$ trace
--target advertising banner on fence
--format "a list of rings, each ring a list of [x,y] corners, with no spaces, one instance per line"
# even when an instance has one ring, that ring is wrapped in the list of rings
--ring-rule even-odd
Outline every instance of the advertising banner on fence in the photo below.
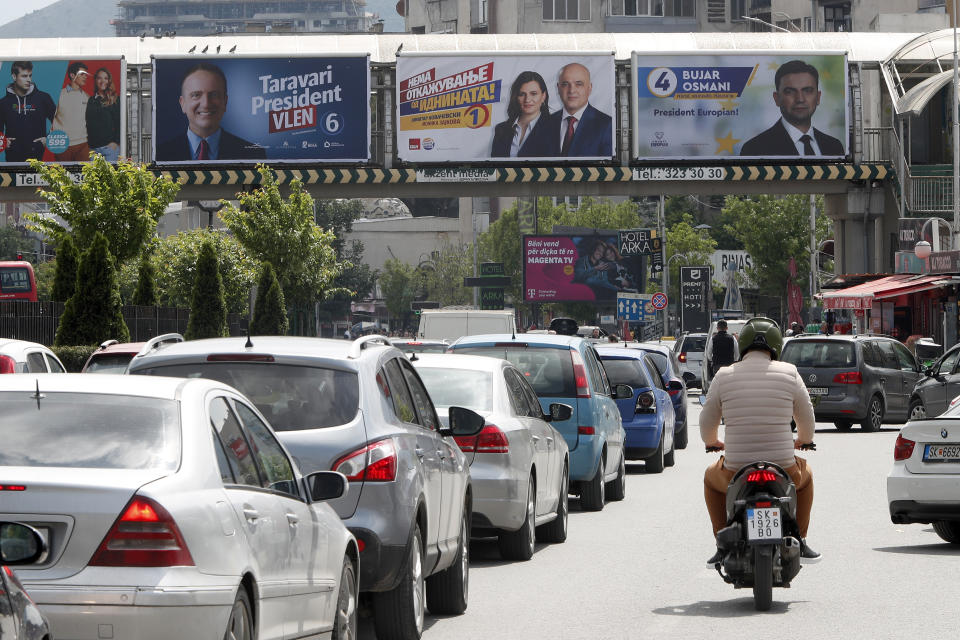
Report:
[[[155,58],[153,78],[155,162],[162,164],[288,162],[363,162],[369,159],[370,135],[369,95],[369,58],[365,55],[329,55],[320,57]]]
[[[738,158],[753,159],[796,157],[843,158],[848,154],[847,66],[845,53],[807,52],[764,53],[634,53],[634,157],[645,160],[705,158],[710,159]]]
[[[618,293],[639,293],[639,284],[644,281],[642,269],[643,261],[641,256],[623,258],[618,249],[618,237],[616,233],[609,235],[562,236],[523,236],[524,276],[524,300],[530,302],[580,301],[596,301],[615,302]]]
[[[7,80],[6,89],[0,98],[0,163],[25,163],[30,159],[64,163],[87,162],[94,151],[114,163],[125,153],[125,64],[122,58],[103,59],[72,58],[39,60],[9,60],[0,62],[0,78]]]
[[[397,57],[397,124],[398,152],[401,159],[414,162],[457,162],[544,159],[609,160],[614,154],[614,113],[615,77],[613,53],[499,52],[495,54],[402,54]]]

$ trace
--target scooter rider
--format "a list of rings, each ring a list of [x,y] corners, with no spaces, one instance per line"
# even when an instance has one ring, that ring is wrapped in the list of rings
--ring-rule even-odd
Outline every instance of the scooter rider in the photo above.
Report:
[[[815,423],[814,411],[806,388],[795,366],[778,360],[784,342],[777,324],[769,318],[756,317],[748,321],[739,334],[740,361],[715,373],[700,418],[700,432],[706,447],[723,449],[726,454],[706,470],[704,478],[705,501],[715,534],[726,525],[726,491],[731,479],[740,468],[754,461],[768,461],[781,466],[789,475],[797,491],[797,522],[802,538],[801,558],[808,562],[818,560],[820,555],[805,543],[813,498],[813,480],[807,461],[794,455],[794,450],[813,442]],[[711,567],[723,559],[719,550],[708,562]],[[719,440],[718,431],[722,417],[725,429],[725,441]],[[791,429],[791,419],[796,421],[798,438],[794,441]]]

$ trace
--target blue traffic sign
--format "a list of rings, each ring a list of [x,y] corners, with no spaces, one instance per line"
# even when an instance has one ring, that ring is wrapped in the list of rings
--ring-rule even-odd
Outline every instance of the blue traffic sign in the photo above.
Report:
[[[638,322],[645,322],[654,319],[656,313],[651,304],[652,294],[643,294],[621,293],[617,295],[617,318],[623,320]]]

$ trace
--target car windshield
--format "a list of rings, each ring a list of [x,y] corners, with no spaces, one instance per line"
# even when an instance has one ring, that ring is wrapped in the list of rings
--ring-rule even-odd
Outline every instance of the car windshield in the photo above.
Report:
[[[856,366],[856,354],[853,341],[801,340],[788,341],[783,350],[782,360],[798,367],[819,368],[844,368]]]
[[[110,374],[123,374],[126,370],[133,356],[130,354],[104,354],[99,356],[94,355],[85,369],[83,373]]]
[[[163,365],[136,370],[136,374],[194,378],[201,377],[218,380],[234,387],[249,398],[277,431],[292,431],[330,427],[349,423],[356,415],[359,408],[359,386],[357,373],[320,367],[246,362],[205,362]]]
[[[682,344],[681,349],[682,352],[703,352],[705,347],[706,340],[706,336],[690,336],[685,338]]]
[[[460,406],[476,411],[487,411],[492,410],[492,376],[490,372],[461,369],[417,367],[418,372],[436,408],[447,408],[451,406]]]
[[[471,345],[455,349],[455,353],[478,355],[506,359],[516,366],[531,385],[538,396],[571,398],[577,396],[571,356],[569,350],[548,348],[499,346],[487,346]]]
[[[611,385],[622,384],[626,384],[635,389],[650,387],[643,370],[641,363],[637,360],[605,357],[601,356],[601,361],[609,379]]]
[[[42,390],[39,399],[35,392],[0,392],[0,466],[59,467],[97,469],[144,469],[174,471],[179,466],[181,446],[179,403],[173,400],[108,394],[47,392]]]

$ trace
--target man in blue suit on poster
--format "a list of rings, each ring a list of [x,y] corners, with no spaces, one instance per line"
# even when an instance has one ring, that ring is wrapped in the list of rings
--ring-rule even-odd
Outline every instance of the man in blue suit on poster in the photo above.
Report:
[[[188,121],[186,132],[160,143],[155,157],[158,162],[169,161],[266,160],[265,148],[231,134],[219,126],[227,105],[227,80],[222,70],[216,65],[204,62],[191,66],[184,75],[181,82],[180,106]]]
[[[571,63],[564,66],[559,72],[557,86],[558,92],[564,108],[550,115],[549,123],[556,143],[556,156],[565,157],[596,157],[607,158],[613,156],[612,128],[612,117],[593,107],[589,102],[592,86],[589,70],[583,64]]]

